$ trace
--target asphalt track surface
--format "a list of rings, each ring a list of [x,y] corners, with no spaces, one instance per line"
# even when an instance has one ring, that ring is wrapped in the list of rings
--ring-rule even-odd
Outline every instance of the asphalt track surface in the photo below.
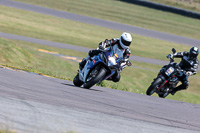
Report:
[[[18,131],[39,133],[37,132],[54,132],[73,131],[83,133],[134,133],[196,133],[200,133],[200,105],[198,105],[187,103],[143,95],[105,88],[95,86],[90,89],[86,89],[73,86],[72,82],[64,80],[47,77],[31,73],[0,68],[0,113],[0,124],[2,125],[6,123],[12,128]],[[9,3],[11,1],[7,0],[5,1]],[[0,0],[0,4],[3,2]]]
[[[0,113],[0,123],[7,123],[14,129],[18,131],[29,132],[39,132],[43,133],[48,132],[52,132],[73,131],[83,133],[142,133],[196,133],[200,132],[200,105],[193,104],[170,100],[122,91],[99,87],[95,86],[90,89],[86,89],[73,86],[72,82],[64,80],[48,77],[26,72],[9,70],[10,69],[0,68]]]

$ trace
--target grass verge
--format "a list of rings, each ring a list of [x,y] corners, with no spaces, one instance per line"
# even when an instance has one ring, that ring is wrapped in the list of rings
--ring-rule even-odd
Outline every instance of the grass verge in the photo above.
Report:
[[[0,6],[1,15],[0,16],[1,21],[0,22],[0,26],[1,32],[3,32],[21,35],[33,37],[51,41],[66,43],[70,44],[75,45],[92,48],[96,48],[99,42],[104,40],[106,38],[110,39],[111,38],[119,38],[122,32],[105,28],[100,27],[78,22],[53,17],[30,12],[17,9]],[[141,36],[132,34],[133,38],[133,42],[130,48],[133,55],[151,58],[158,59],[166,60],[165,56],[171,52],[171,48],[173,47],[177,49],[177,51],[188,51],[190,48],[190,46],[173,43],[156,39]]]
[[[32,72],[43,74],[62,79],[73,80],[73,79],[77,72],[78,67],[78,63],[73,61],[67,60],[63,58],[60,58],[56,56],[44,53],[38,51],[38,48],[42,48],[67,55],[74,55],[76,51],[70,51],[57,48],[52,48],[45,46],[41,46],[37,44],[30,43],[5,39],[0,39],[0,52],[2,53],[0,56],[0,64],[4,64],[6,66],[13,66],[20,69],[27,71]],[[104,87],[126,91],[138,93],[145,94],[146,90],[162,66],[155,65],[138,62],[133,62],[134,68],[130,67],[127,68],[121,73],[122,77],[119,83],[115,83],[108,81],[104,81],[102,85]],[[200,99],[200,92],[199,88],[200,82],[200,73],[195,76],[190,78],[190,86],[188,90],[177,93],[177,95],[172,97],[172,96],[167,97],[167,98],[185,102],[195,103],[196,104],[200,104],[199,97]],[[81,53],[83,54],[80,56],[85,56],[85,53]]]
[[[38,51],[38,49],[31,45],[33,44],[19,42],[17,41],[9,41],[2,39],[0,39],[0,53],[1,51],[0,60],[0,64],[4,64],[5,66],[9,66],[21,69],[27,71],[37,73],[39,73],[63,79],[72,80],[75,74],[77,69],[78,69],[77,62],[70,61],[65,59],[59,58],[53,55],[49,55]],[[70,51],[68,50],[64,52],[68,55],[73,55],[77,52],[75,51]],[[54,51],[57,51],[55,47]],[[62,49],[61,52],[62,54]]]
[[[71,0],[57,0],[55,3],[55,0],[48,0],[48,2],[45,1],[47,0],[14,0],[23,2],[42,6],[60,10],[67,11],[88,16],[90,16],[102,19],[114,21],[122,23],[141,27],[154,30],[171,33],[173,34],[199,39],[200,33],[200,20],[190,18],[175,14],[167,12],[157,10],[141,6],[136,5],[126,2],[122,0],[76,0],[73,1]]]

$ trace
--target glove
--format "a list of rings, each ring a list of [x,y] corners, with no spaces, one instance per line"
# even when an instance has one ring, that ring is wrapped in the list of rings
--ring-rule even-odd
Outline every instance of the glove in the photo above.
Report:
[[[173,59],[173,54],[168,54],[167,57],[169,59]]]
[[[91,58],[93,55],[93,51],[91,49],[88,53],[88,54]]]
[[[104,50],[106,46],[105,42],[101,42],[100,44],[99,42],[99,48],[100,50]]]

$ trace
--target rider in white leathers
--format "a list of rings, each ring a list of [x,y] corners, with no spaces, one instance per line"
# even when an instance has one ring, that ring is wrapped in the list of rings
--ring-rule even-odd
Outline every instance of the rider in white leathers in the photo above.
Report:
[[[131,52],[129,48],[130,44],[131,46],[132,38],[130,33],[123,32],[120,38],[114,38],[110,40],[106,39],[104,42],[100,42],[99,45],[99,47],[95,50],[90,50],[88,54],[89,55],[88,57],[83,59],[79,64],[81,71],[88,59],[89,59],[95,55],[99,54],[103,50],[107,50],[111,48],[112,48],[113,52],[118,55],[118,58],[122,59],[120,60],[121,64],[119,68],[112,77],[109,78],[109,80],[111,80],[115,82],[119,82],[120,78],[120,73],[118,72],[123,70],[126,66],[126,62],[130,56]]]

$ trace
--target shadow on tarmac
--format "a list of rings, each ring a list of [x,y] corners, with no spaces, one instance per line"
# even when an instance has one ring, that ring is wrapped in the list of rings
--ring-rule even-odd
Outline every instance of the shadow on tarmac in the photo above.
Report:
[[[82,87],[78,87],[74,85],[65,83],[61,83],[61,84],[73,87],[78,88],[89,90],[95,91],[104,92],[102,90],[92,89],[90,89],[92,88],[88,89]]]

